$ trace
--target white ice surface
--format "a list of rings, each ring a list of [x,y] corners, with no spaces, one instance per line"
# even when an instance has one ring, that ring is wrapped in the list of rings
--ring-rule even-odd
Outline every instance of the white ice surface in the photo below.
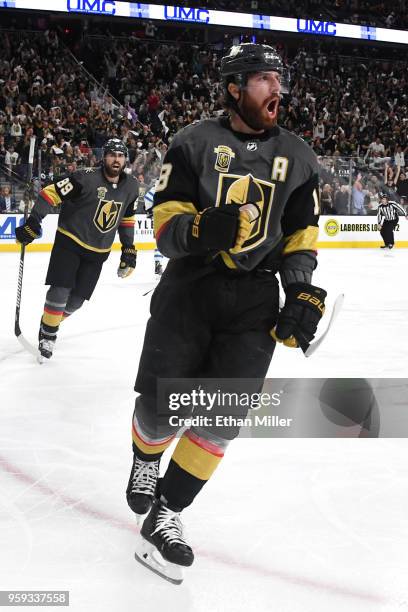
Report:
[[[408,611],[408,454],[406,439],[350,440],[314,439],[235,440],[214,476],[191,507],[183,513],[188,536],[197,557],[182,586],[171,586],[136,563],[133,556],[137,528],[124,496],[130,465],[130,422],[134,399],[133,387],[150,300],[141,295],[153,286],[153,253],[140,252],[136,274],[124,281],[116,278],[117,252],[110,256],[91,302],[63,324],[52,361],[40,367],[21,349],[13,334],[18,254],[0,254],[1,283],[0,320],[0,589],[70,589],[71,611],[253,612]],[[299,351],[278,347],[269,374],[278,377],[407,377],[408,250],[397,250],[386,254],[379,250],[322,250],[314,281],[329,290],[329,305],[341,290],[347,295],[344,308],[324,345],[308,360]],[[28,253],[26,257],[21,324],[26,336],[34,343],[45,296],[44,279],[49,254]]]

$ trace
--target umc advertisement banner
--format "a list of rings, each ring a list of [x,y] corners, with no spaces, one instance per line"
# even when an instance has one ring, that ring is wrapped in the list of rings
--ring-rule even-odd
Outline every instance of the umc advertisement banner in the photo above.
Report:
[[[379,248],[383,243],[378,229],[376,216],[320,216],[318,248]],[[0,215],[0,251],[18,251],[20,246],[15,243],[15,227],[22,222],[22,215],[8,214],[10,215]],[[135,232],[135,240],[136,248],[140,250],[149,250],[155,248],[152,220],[142,214],[136,215]],[[58,215],[48,215],[43,222],[43,235],[32,244],[28,246],[28,250],[35,251],[49,251],[52,246],[58,222]],[[396,248],[408,248],[408,223],[403,217],[395,230]],[[119,249],[120,245],[118,239],[114,244],[114,249]]]

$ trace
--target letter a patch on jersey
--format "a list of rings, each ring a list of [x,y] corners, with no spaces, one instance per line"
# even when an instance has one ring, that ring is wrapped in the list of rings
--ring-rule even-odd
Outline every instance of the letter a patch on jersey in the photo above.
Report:
[[[112,200],[100,200],[94,217],[94,222],[99,231],[105,233],[109,231],[114,228],[118,220],[119,214],[122,207],[122,202],[116,202]]]

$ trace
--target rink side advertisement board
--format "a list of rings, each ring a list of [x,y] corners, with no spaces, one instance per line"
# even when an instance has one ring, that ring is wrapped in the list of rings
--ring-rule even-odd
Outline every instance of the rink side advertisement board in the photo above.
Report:
[[[379,248],[383,243],[378,229],[376,216],[321,216],[319,223],[319,235],[318,248]],[[0,251],[18,251],[20,246],[15,243],[15,229],[22,221],[23,215],[3,214],[0,217]],[[136,248],[140,250],[151,250],[156,247],[153,234],[153,221],[142,214],[136,215],[135,232],[135,240]],[[58,215],[48,215],[44,220],[42,225],[43,231],[42,236],[32,244],[28,246],[28,250],[37,251],[49,251],[52,247],[58,222]],[[408,221],[400,216],[400,221],[395,231],[396,248],[408,248]],[[120,250],[120,244],[118,240],[114,243],[113,249]]]
[[[23,215],[9,214],[8,215],[0,214],[0,251],[16,251],[20,249],[19,245],[15,243],[15,228],[23,222]],[[142,250],[150,250],[155,248],[155,243],[153,233],[153,221],[142,214],[135,217],[135,244],[137,249]],[[42,221],[42,233],[41,237],[27,247],[28,250],[35,251],[47,251],[51,250],[54,240],[55,233],[57,229],[59,215],[49,215]],[[117,240],[114,244],[113,249],[119,250],[121,246],[117,235]]]
[[[318,244],[319,248],[377,248],[383,244],[379,231],[376,216],[321,216],[319,222],[319,240]],[[403,217],[401,217],[394,233],[395,237],[396,247],[403,248],[408,248],[408,221]]]

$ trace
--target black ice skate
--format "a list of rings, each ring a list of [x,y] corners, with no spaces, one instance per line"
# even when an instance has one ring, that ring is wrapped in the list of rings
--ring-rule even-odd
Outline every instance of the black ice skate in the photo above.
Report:
[[[156,260],[155,263],[155,274],[159,276],[161,276],[163,272],[163,268],[161,262]]]
[[[56,340],[56,336],[46,335],[40,327],[39,336],[39,343],[38,348],[41,358],[50,359],[53,353],[54,348]]]
[[[150,511],[143,524],[136,548],[135,558],[144,565],[167,580],[175,584],[180,584],[183,580],[183,567],[191,566],[194,560],[193,551],[183,538],[183,529],[179,513],[169,509],[163,501],[156,499]]]
[[[126,494],[127,502],[132,511],[139,515],[146,514],[150,509],[152,505],[158,479],[159,475],[159,460],[147,462],[140,459],[134,453],[134,458]]]

